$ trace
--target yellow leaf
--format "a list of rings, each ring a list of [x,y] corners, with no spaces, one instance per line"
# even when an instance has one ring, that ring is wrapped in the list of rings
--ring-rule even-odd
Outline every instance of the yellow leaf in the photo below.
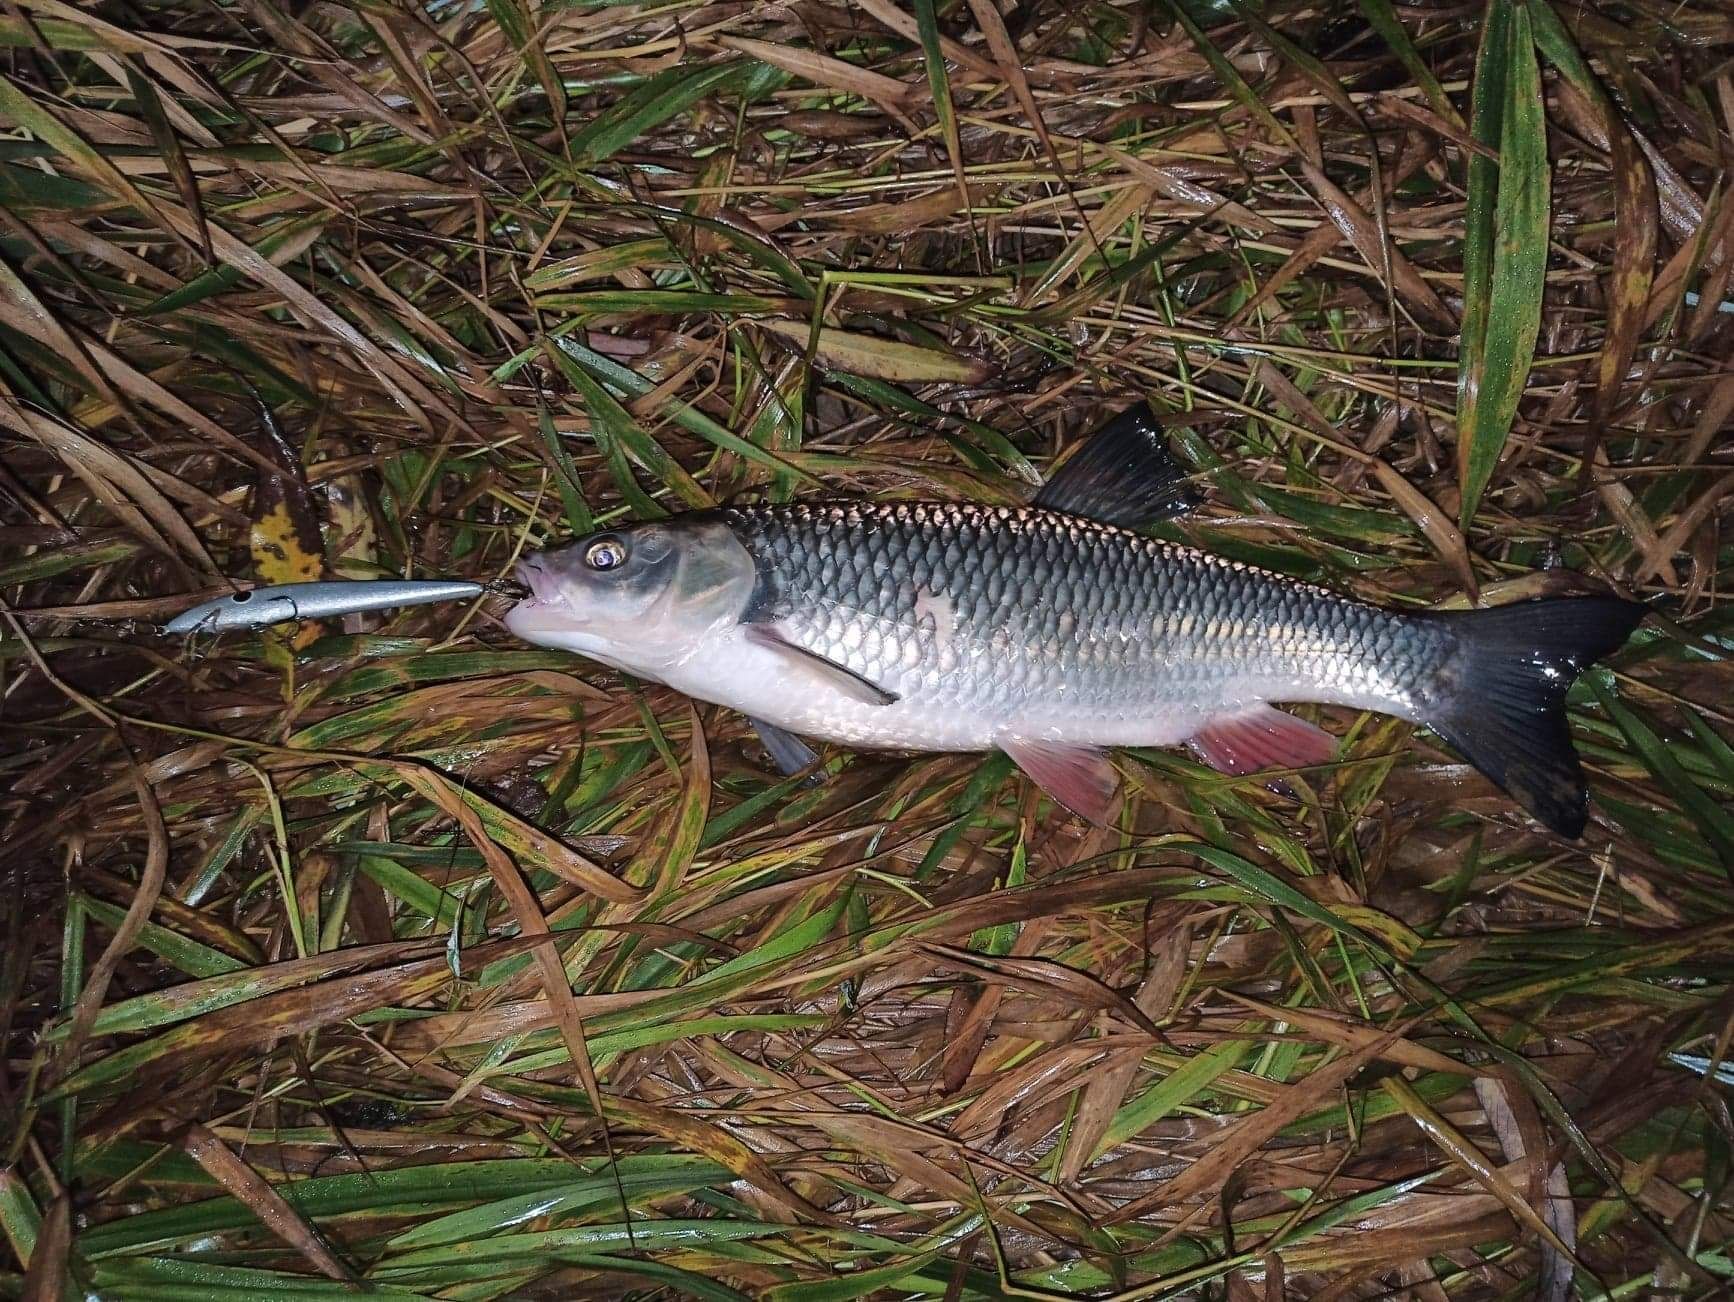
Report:
[[[298,536],[296,525],[286,502],[281,500],[254,519],[249,535],[255,573],[262,582],[270,584],[316,581],[321,577],[323,563],[321,555],[307,550]]]

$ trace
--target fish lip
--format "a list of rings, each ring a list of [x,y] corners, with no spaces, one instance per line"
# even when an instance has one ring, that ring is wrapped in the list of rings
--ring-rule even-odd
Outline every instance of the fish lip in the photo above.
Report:
[[[565,605],[558,590],[556,577],[547,570],[538,557],[532,556],[521,559],[514,567],[514,579],[529,590],[529,596],[520,601],[520,605]]]
[[[533,645],[563,650],[612,664],[607,655],[614,645],[610,639],[574,618],[568,607],[560,604],[538,602],[532,598],[521,601],[505,614],[504,624],[514,635]]]

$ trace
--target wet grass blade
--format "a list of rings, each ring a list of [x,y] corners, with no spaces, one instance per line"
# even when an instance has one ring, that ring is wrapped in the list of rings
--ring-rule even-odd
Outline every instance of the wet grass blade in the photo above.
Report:
[[[551,412],[545,404],[538,404],[537,417],[538,433],[552,465],[556,487],[564,507],[568,530],[573,537],[581,537],[592,531],[594,518],[583,496],[576,467],[553,422]]]
[[[1646,322],[1660,220],[1654,171],[1618,109],[1582,55],[1574,39],[1550,4],[1536,4],[1531,8],[1536,46],[1597,117],[1607,140],[1615,201],[1615,245],[1609,284],[1607,330],[1597,364],[1595,416],[1599,424],[1607,424],[1619,403],[1621,389]],[[1603,431],[1592,430],[1584,458],[1589,462]]]
[[[741,69],[737,62],[696,69],[673,67],[657,74],[571,135],[569,150],[574,162],[593,165],[611,158],[639,136],[687,110],[700,99],[715,90]]]
[[[171,176],[182,201],[193,220],[198,242],[207,265],[215,262],[215,254],[211,242],[202,197],[179,136],[170,122],[156,87],[129,61],[126,70],[127,84],[136,100],[158,150],[168,164]]]
[[[1627,738],[1658,781],[1680,805],[1705,839],[1726,871],[1734,877],[1734,814],[1729,813],[1726,803],[1711,796],[1686,771],[1667,744],[1641,717],[1594,679],[1590,679],[1590,689],[1602,707]]]
[[[232,1196],[321,1273],[333,1279],[357,1283],[354,1271],[336,1256],[324,1239],[285,1198],[205,1126],[194,1124],[183,1139],[183,1148]]]
[[[555,123],[563,123],[568,103],[563,81],[546,51],[537,15],[528,5],[521,6],[518,0],[487,0],[487,7],[502,31],[510,38],[523,60],[526,67],[533,72],[548,98],[551,114]]]
[[[0,116],[30,132],[86,173],[118,199],[132,206],[143,216],[156,219],[161,229],[169,230],[177,240],[184,240],[170,223],[164,220],[161,209],[134,185],[109,157],[63,121],[59,114],[39,104],[8,77],[0,76]]]
[[[1527,4],[1494,0],[1489,5],[1476,67],[1470,129],[1476,139],[1499,149],[1498,165],[1477,154],[1470,159],[1464,254],[1464,314],[1458,387],[1457,434],[1460,527],[1468,530],[1503,453],[1530,372],[1541,320],[1549,248],[1551,175],[1541,83]]]
[[[38,1229],[19,1292],[20,1302],[58,1302],[71,1293],[73,1281],[69,1271],[72,1234],[72,1207],[70,1195],[62,1192],[50,1205]]]
[[[591,435],[596,441],[621,493],[640,519],[660,518],[668,513],[650,500],[637,485],[627,459],[627,454],[674,491],[690,506],[702,508],[712,504],[709,495],[659,444],[646,433],[613,396],[560,349],[549,344],[544,351],[581,396],[591,415]]]
[[[1360,10],[1380,37],[1398,57],[1416,86],[1422,90],[1433,110],[1448,121],[1460,125],[1460,116],[1433,71],[1427,64],[1408,32],[1401,24],[1391,0],[1358,0]]]
[[[936,0],[914,0],[913,5],[924,63],[937,121],[956,184],[961,205],[967,210],[970,200],[965,162],[944,52],[941,47]]]

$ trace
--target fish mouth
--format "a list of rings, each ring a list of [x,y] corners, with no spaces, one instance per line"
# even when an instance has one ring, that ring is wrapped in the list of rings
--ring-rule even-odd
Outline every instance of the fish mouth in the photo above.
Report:
[[[573,605],[567,583],[556,567],[548,566],[541,556],[530,556],[518,562],[514,569],[514,577],[529,592],[506,613],[504,624],[515,636],[533,645],[572,652],[609,663],[606,656],[614,647],[614,639],[597,628],[595,616]]]
[[[520,560],[514,568],[514,577],[518,583],[529,590],[529,594],[519,604],[552,605],[565,605],[564,600],[560,591],[558,578],[548,570],[539,557],[531,556]]]
[[[506,614],[504,623],[518,637],[537,645],[548,645],[558,640],[563,643],[580,630],[580,623],[565,597],[559,577],[543,564],[539,557],[532,556],[519,561],[514,569],[514,579],[528,591]]]

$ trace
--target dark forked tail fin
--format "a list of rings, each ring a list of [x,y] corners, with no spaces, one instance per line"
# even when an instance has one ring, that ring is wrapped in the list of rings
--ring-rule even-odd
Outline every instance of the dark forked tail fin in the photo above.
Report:
[[[1423,721],[1542,823],[1567,837],[1580,837],[1587,822],[1587,788],[1563,708],[1567,690],[1583,668],[1620,647],[1646,612],[1642,605],[1610,596],[1543,600],[1461,613],[1429,615],[1447,625],[1458,640],[1458,648],[1435,681]]]

